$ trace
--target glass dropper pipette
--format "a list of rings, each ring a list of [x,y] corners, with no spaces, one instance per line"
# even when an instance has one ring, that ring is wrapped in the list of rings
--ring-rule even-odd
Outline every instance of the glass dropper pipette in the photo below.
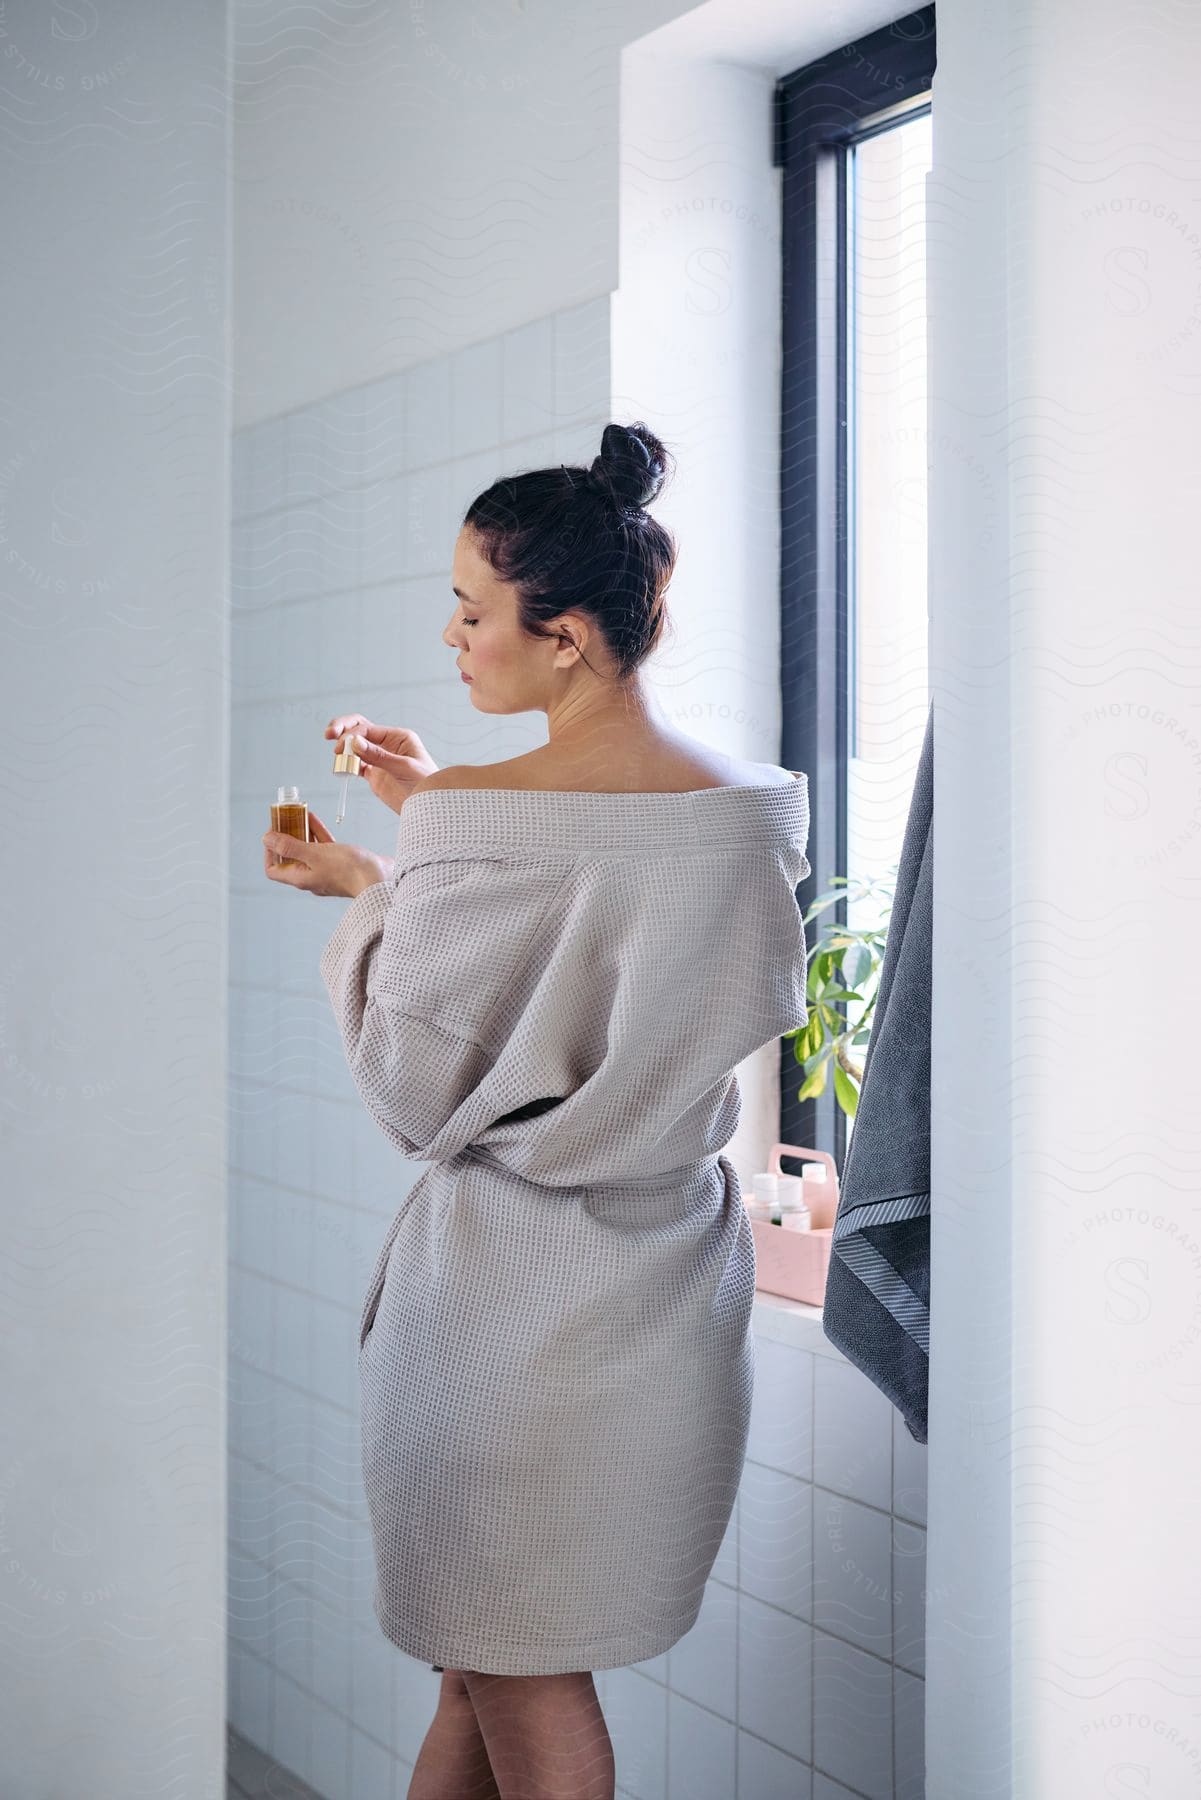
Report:
[[[340,825],[345,817],[348,795],[352,778],[359,774],[362,766],[360,757],[354,752],[355,732],[347,731],[340,741],[344,748],[334,753],[333,772],[340,780],[341,790],[335,823]]]

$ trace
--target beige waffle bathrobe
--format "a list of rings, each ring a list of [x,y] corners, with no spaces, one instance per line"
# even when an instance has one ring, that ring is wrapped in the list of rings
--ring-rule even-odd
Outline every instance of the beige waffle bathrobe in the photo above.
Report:
[[[726,1146],[741,1112],[734,1067],[757,1048],[805,1022],[806,941],[794,888],[807,873],[807,780],[676,793],[609,794],[476,788],[416,790],[401,813],[393,881],[370,886],[351,902],[320,959],[353,1077],[366,1108],[401,1154],[430,1163],[403,1199],[383,1243],[361,1312],[360,1361],[363,1466],[376,1563],[375,1612],[385,1635],[405,1652],[439,1666],[510,1675],[595,1670],[638,1662],[665,1651],[693,1626],[740,1484],[754,1380],[754,1243]]]

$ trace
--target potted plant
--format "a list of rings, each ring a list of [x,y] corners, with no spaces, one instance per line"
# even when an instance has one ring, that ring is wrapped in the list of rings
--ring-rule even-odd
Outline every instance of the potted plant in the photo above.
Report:
[[[798,1101],[823,1094],[832,1069],[835,1098],[847,1116],[855,1117],[863,1075],[863,1062],[853,1053],[866,1048],[870,1035],[899,863],[894,863],[884,878],[856,882],[853,892],[843,892],[852,886],[848,877],[833,876],[831,887],[813,901],[802,916],[805,925],[841,900],[877,899],[885,903],[882,921],[874,927],[856,930],[838,921],[829,924],[810,954],[807,979],[808,1024],[786,1035],[805,1074]],[[848,1018],[845,1008],[859,1006],[856,1016]]]

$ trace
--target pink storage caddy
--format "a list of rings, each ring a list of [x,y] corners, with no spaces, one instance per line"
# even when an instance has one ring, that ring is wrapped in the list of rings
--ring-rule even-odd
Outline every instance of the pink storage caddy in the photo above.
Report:
[[[833,1226],[838,1204],[838,1176],[833,1157],[823,1152],[777,1142],[772,1148],[765,1168],[780,1175],[782,1154],[806,1162],[820,1162],[827,1168],[823,1194],[811,1203],[811,1229],[806,1232],[789,1231],[778,1225],[753,1218],[749,1220],[756,1245],[756,1289],[820,1307],[823,1303],[830,1256]]]

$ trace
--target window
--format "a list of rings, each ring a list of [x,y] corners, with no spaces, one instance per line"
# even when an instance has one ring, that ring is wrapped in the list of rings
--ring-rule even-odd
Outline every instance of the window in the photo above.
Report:
[[[925,179],[931,155],[931,88],[935,64],[935,8],[927,6],[779,80],[775,94],[775,162],[782,170],[783,329],[781,487],[782,764],[809,773],[811,874],[798,893],[803,906],[830,887],[832,876],[884,877],[897,861],[928,712],[926,569],[926,366]],[[823,1095],[797,1103],[803,1073],[786,1045],[781,1058],[781,1136],[787,1140],[831,1151],[842,1168],[850,1129],[829,1083]],[[877,921],[871,907],[839,905],[810,924],[811,945],[837,917],[859,928]]]

